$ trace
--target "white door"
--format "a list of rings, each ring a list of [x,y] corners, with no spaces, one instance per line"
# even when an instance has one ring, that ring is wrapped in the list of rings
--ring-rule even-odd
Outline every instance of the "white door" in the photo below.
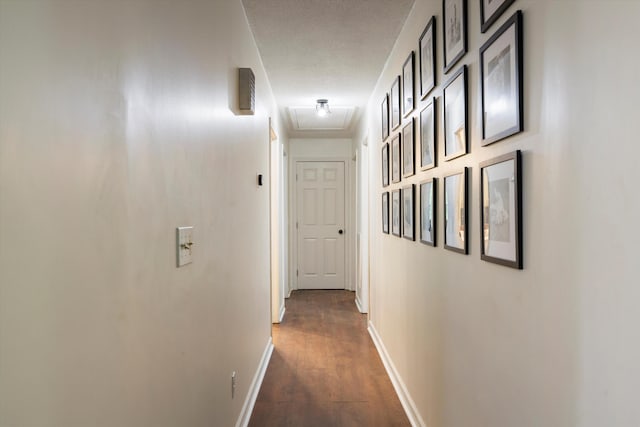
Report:
[[[298,289],[345,289],[345,235],[344,231],[345,217],[345,195],[344,162],[331,161],[327,162],[307,162],[301,161],[296,163],[297,233]]]

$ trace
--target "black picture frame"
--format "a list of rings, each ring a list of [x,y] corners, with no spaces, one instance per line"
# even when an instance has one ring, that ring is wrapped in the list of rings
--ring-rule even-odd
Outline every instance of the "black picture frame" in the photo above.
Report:
[[[480,163],[480,208],[481,242],[481,259],[490,262],[517,269],[523,269],[522,187],[521,151],[518,150]]]
[[[390,96],[390,108],[391,126],[391,130],[395,130],[396,128],[400,126],[401,120],[401,101],[400,92],[401,80],[399,75],[394,80],[394,81],[391,87]]]
[[[448,73],[467,52],[467,0],[443,0],[443,60],[444,74]]]
[[[420,242],[433,247],[437,246],[437,209],[438,179],[434,177],[430,180],[422,181],[419,188],[420,196]]]
[[[382,127],[381,125],[382,137],[383,142],[388,138],[389,134],[389,95],[386,93],[381,104],[381,119]]]
[[[407,116],[412,112],[415,107],[415,87],[414,83],[415,55],[413,50],[405,61],[403,65],[402,81],[403,87],[402,86],[403,101],[402,105],[403,117]]]
[[[436,19],[433,15],[427,24],[420,37],[418,47],[420,67],[420,99],[423,99],[436,87]]]
[[[516,0],[480,0],[481,33],[485,33],[493,24]],[[493,5],[490,3],[494,3]]]
[[[399,238],[401,235],[401,198],[400,189],[396,189],[391,192],[391,233]]]
[[[382,187],[387,187],[389,184],[389,143],[384,143],[381,151],[382,181]]]
[[[482,121],[482,147],[494,143],[521,132],[524,130],[523,75],[523,57],[522,12],[517,10],[480,49],[480,70]]]
[[[443,182],[444,203],[443,206],[443,230],[444,248],[456,252],[464,254],[468,254],[469,243],[468,222],[468,206],[469,168],[465,167],[462,171],[450,174],[444,177]]]
[[[382,222],[382,232],[385,234],[389,234],[389,192],[382,192],[382,214],[381,218]]]
[[[438,136],[436,123],[437,105],[437,101],[434,96],[420,113],[420,170],[428,170],[437,167],[437,141]]]
[[[390,149],[391,153],[391,180],[393,183],[397,183],[401,181],[401,134],[399,133],[392,138],[391,143]]]
[[[463,65],[457,72],[453,74],[446,84],[443,91],[444,154],[444,160],[448,161],[464,155],[468,153],[469,137],[469,123],[468,108],[469,104],[468,95],[468,85],[467,66]]]
[[[402,128],[402,177],[406,178],[415,174],[415,122],[414,118],[411,118],[410,122]]]
[[[411,184],[403,187],[401,195],[402,199],[401,207],[402,219],[402,237],[411,241],[415,241],[415,185]]]

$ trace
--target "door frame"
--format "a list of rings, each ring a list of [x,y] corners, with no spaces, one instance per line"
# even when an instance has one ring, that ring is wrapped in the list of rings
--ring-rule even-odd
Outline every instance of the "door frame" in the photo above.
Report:
[[[369,313],[370,289],[370,229],[369,225],[370,221],[370,201],[369,158],[371,154],[368,145],[368,133],[356,149],[356,188],[355,192],[356,206],[356,241],[358,245],[356,255],[357,258],[356,263],[357,268],[356,275],[356,304],[360,313]]]
[[[283,174],[285,162],[283,157],[284,147],[273,127],[272,117],[269,117],[269,170],[267,179],[269,195],[269,218],[270,240],[270,295],[271,323],[280,323],[284,317],[285,307],[285,272],[283,259],[286,255],[284,237],[284,226],[282,217],[286,208],[286,202],[284,198]]]
[[[301,156],[291,158],[289,166],[289,231],[289,271],[290,285],[289,292],[299,289],[297,272],[298,268],[298,257],[297,252],[298,230],[296,229],[297,211],[297,199],[296,182],[297,162],[343,162],[345,173],[344,187],[345,207],[345,290],[355,291],[355,279],[352,277],[355,271],[355,255],[354,241],[351,237],[355,231],[354,205],[352,185],[352,170],[351,163],[352,159],[348,157],[313,157]]]

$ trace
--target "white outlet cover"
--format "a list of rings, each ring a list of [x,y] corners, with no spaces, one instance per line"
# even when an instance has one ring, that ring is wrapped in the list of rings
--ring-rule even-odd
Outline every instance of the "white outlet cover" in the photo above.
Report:
[[[176,241],[177,253],[177,267],[181,267],[188,264],[192,262],[192,258],[193,246],[194,243],[193,238],[193,226],[187,226],[185,227],[177,227],[176,232],[177,237]]]

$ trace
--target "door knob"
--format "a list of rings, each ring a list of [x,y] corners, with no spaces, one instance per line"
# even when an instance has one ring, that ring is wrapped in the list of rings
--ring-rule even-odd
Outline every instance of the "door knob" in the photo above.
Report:
[[[342,235],[343,234],[343,230],[341,229],[339,229],[338,233]]]

